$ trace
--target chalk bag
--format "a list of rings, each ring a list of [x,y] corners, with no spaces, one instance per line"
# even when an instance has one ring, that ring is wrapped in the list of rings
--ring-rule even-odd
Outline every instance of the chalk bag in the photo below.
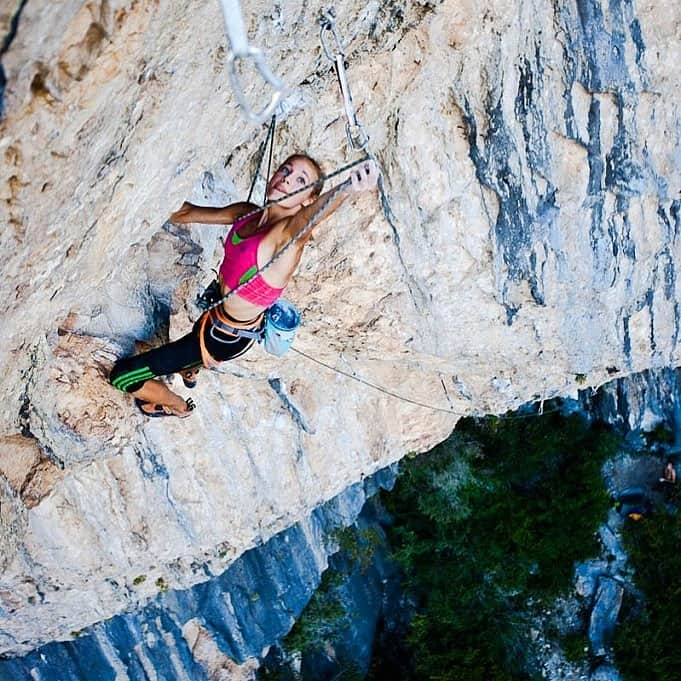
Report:
[[[284,299],[280,299],[266,310],[263,342],[265,350],[269,353],[278,356],[285,354],[295,340],[296,332],[301,322],[301,314],[291,302]]]

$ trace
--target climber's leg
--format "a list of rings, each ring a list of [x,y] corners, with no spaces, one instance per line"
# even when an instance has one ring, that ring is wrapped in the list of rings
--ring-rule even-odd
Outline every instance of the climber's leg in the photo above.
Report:
[[[140,406],[143,412],[155,413],[159,411],[158,405],[176,415],[188,414],[191,410],[186,401],[167,387],[163,382],[155,379],[161,376],[193,369],[201,365],[201,352],[198,337],[198,329],[196,328],[178,340],[141,354],[119,360],[115,364],[110,375],[110,382],[117,388],[131,394],[144,403],[148,403],[150,407]]]

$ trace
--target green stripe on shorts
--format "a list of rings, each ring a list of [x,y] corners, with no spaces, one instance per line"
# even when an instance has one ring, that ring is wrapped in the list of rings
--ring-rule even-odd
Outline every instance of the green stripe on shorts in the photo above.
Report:
[[[130,385],[137,382],[147,380],[154,377],[153,371],[147,367],[144,367],[128,372],[117,377],[112,383],[117,389],[124,390]]]

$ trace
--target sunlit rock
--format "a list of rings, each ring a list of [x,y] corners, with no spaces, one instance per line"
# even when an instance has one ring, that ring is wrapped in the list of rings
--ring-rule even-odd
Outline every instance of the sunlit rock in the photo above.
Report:
[[[351,484],[411,452],[425,451],[446,437],[462,414],[502,413],[529,401],[570,395],[635,371],[679,364],[678,235],[681,218],[678,109],[679,70],[678,9],[669,3],[646,4],[463,2],[365,2],[337,7],[338,29],[345,41],[354,101],[384,171],[386,194],[346,204],[319,229],[287,294],[305,313],[296,347],[342,374],[295,353],[276,360],[255,349],[216,373],[204,372],[193,395],[199,407],[189,420],[145,420],[105,379],[114,358],[186,333],[197,313],[191,302],[219,258],[219,228],[204,226],[174,228],[165,219],[186,198],[222,203],[246,197],[263,130],[242,120],[226,72],[226,40],[218,3],[51,2],[32,0],[24,5],[16,36],[2,58],[7,84],[0,133],[0,251],[3,339],[0,351],[2,548],[0,653],[16,655],[148,601],[160,591],[157,582],[184,589],[208,578],[225,546],[230,560],[294,523]],[[333,70],[320,50],[317,17],[323,3],[296,1],[247,5],[249,36],[292,90],[276,135],[277,160],[292,150],[308,150],[330,170],[358,156],[347,149],[342,107]],[[266,83],[246,79],[246,96],[257,103],[270,96]]]

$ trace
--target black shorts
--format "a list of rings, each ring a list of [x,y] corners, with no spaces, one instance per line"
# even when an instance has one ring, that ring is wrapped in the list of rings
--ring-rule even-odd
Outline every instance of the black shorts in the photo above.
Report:
[[[177,340],[138,355],[118,360],[113,366],[109,379],[113,386],[120,390],[130,393],[139,390],[147,380],[189,369],[202,365],[202,360],[199,336],[201,319],[195,323],[191,332]],[[253,338],[233,336],[222,332],[208,323],[205,328],[204,341],[207,351],[216,361],[224,361],[236,358],[245,353],[254,342]]]

